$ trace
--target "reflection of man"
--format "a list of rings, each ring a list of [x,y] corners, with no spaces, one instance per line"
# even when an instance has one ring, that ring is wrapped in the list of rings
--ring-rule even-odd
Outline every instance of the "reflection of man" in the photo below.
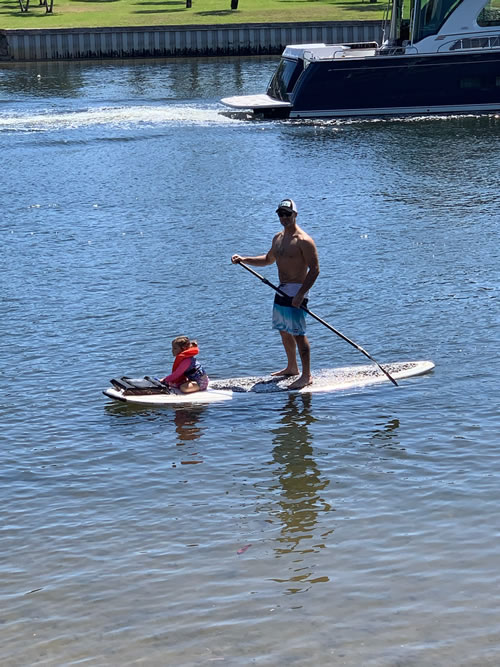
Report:
[[[309,427],[317,420],[311,413],[311,394],[292,394],[281,410],[278,424],[273,430],[273,449],[274,473],[278,478],[281,486],[276,513],[282,525],[278,553],[283,554],[297,549],[301,554],[311,552],[311,540],[317,529],[319,513],[327,511],[331,508],[321,496],[321,492],[329,485],[328,479],[322,477],[321,472],[315,459],[313,447],[313,436]],[[326,531],[327,520],[319,532]],[[317,539],[316,546],[320,543],[319,535]],[[302,564],[306,567],[308,558]],[[307,546],[301,543],[305,539]]]
[[[270,250],[264,255],[245,257],[233,254],[232,263],[242,262],[261,267],[277,262],[280,288],[288,297],[276,294],[273,310],[273,328],[279,330],[287,358],[287,367],[272,374],[289,376],[298,374],[296,351],[298,347],[302,365],[302,375],[290,385],[288,389],[297,389],[312,383],[310,367],[310,347],[306,334],[305,312],[299,307],[307,302],[306,298],[308,291],[313,285],[319,274],[319,262],[317,250],[314,240],[297,225],[297,207],[292,199],[285,199],[280,202],[276,211],[283,229],[274,236]]]

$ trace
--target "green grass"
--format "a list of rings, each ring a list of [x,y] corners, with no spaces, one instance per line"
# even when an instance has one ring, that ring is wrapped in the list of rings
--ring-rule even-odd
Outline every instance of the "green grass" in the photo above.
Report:
[[[44,7],[39,5],[37,0],[31,0],[28,13],[21,13],[18,0],[0,0],[0,29],[30,29],[145,26],[250,23],[378,20],[382,18],[385,2],[371,3],[367,0],[239,0],[239,8],[235,11],[230,10],[231,0],[192,0],[192,8],[187,10],[185,0],[54,0],[53,13],[47,14]]]

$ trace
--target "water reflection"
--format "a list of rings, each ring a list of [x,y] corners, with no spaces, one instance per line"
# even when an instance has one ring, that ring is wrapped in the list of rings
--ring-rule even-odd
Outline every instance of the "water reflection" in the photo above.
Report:
[[[175,410],[174,418],[175,428],[178,438],[178,446],[188,442],[199,439],[203,433],[203,429],[198,425],[204,408],[190,409],[183,408]]]
[[[167,406],[158,407],[150,405],[129,404],[121,402],[113,402],[104,404],[105,410],[109,416],[120,418],[118,424],[123,427],[137,426],[144,425],[150,422],[163,419],[173,424],[177,442],[175,444],[180,445],[197,440],[203,435],[205,429],[199,424],[205,408],[200,406],[179,408],[173,410]]]
[[[106,402],[103,407],[108,416],[119,418],[118,424],[123,425],[131,425],[138,422],[155,421],[162,416],[162,410],[150,405],[131,404],[118,401]]]
[[[216,58],[191,58],[90,61],[20,63],[3,63],[0,78],[0,100],[10,96],[24,95],[34,98],[84,98],[88,100],[137,100],[141,103],[162,99],[166,100],[205,99],[216,100],[225,95],[242,93],[249,90],[256,92],[264,90],[276,66],[276,56],[239,58],[224,57]]]
[[[381,415],[380,419],[383,420],[375,426],[379,427],[375,429],[371,438],[370,439],[371,444],[380,447],[395,448],[399,448],[400,442],[398,435],[398,430],[400,426],[400,422],[398,418],[393,418]],[[402,446],[401,449],[405,449]]]
[[[84,83],[85,68],[79,63],[49,62],[17,64],[3,67],[0,83],[0,97],[11,95],[24,95],[35,98],[66,97],[70,98],[79,96]]]
[[[281,533],[276,539],[275,553],[277,558],[292,553],[301,555],[293,561],[289,577],[273,580],[282,583],[290,583],[287,593],[303,592],[311,583],[326,582],[330,580],[327,576],[313,576],[313,564],[309,563],[305,555],[317,552],[325,547],[323,539],[327,533],[323,533],[320,538],[313,543],[314,533],[318,523],[318,513],[328,511],[332,508],[321,498],[320,494],[329,484],[328,479],[322,479],[320,470],[314,458],[313,439],[309,427],[316,419],[311,412],[311,395],[290,395],[282,410],[279,427],[273,430],[274,436],[273,460],[276,465],[274,473],[280,483],[274,487],[279,493],[278,508],[270,511],[281,523]],[[299,582],[307,582],[308,586],[304,588]]]

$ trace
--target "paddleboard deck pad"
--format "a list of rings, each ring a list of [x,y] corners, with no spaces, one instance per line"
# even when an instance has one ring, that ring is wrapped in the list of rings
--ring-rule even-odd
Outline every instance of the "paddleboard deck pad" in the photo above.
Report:
[[[133,378],[127,377],[115,378],[110,381],[112,386],[102,392],[105,396],[126,403],[142,405],[171,405],[194,404],[204,404],[228,400],[232,398],[233,391],[226,389],[222,390],[209,388],[207,390],[185,394],[165,386],[155,378],[146,376],[142,378]]]
[[[315,393],[336,391],[366,386],[390,381],[384,373],[374,364],[320,370],[313,373],[313,380],[312,384],[294,391],[302,393]],[[284,391],[290,391],[289,386],[297,377],[268,376],[266,377],[249,377],[224,380],[214,380],[210,382],[210,388],[221,390],[230,390],[234,392],[247,392],[268,393]],[[382,364],[383,368],[396,380],[422,375],[431,371],[436,366],[430,359],[420,361],[411,361]]]

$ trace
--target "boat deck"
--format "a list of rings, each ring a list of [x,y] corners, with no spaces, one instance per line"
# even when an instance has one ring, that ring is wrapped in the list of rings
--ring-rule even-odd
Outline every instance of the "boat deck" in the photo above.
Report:
[[[252,109],[256,110],[265,109],[282,109],[291,108],[292,104],[288,102],[284,102],[273,98],[266,94],[254,94],[256,95],[237,96],[224,98],[220,101],[227,106],[240,109]]]

